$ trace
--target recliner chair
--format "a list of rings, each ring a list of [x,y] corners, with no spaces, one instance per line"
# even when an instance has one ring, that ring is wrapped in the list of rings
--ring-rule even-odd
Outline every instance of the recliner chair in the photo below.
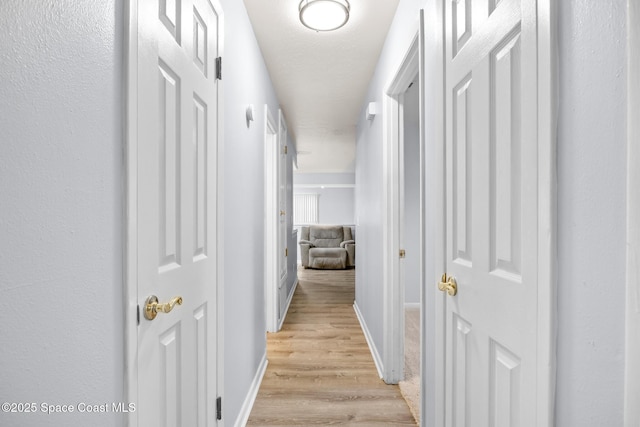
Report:
[[[343,269],[355,266],[355,242],[352,237],[351,228],[346,226],[326,225],[313,225],[301,227],[301,236],[300,245],[302,266],[306,268],[323,269]]]

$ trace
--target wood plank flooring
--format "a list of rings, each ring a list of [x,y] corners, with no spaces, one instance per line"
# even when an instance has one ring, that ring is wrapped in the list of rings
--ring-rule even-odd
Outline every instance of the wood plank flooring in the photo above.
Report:
[[[416,425],[407,405],[396,385],[387,385],[379,378],[370,352],[353,307],[355,291],[355,270],[300,270],[298,285],[282,330],[267,336],[267,356],[269,363],[247,426],[292,426],[337,425],[388,426]]]

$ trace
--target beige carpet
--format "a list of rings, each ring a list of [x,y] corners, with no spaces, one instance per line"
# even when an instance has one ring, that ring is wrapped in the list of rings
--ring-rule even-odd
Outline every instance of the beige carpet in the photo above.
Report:
[[[405,311],[405,380],[399,382],[400,390],[408,405],[418,425],[420,424],[420,362],[419,335],[420,329],[419,325],[420,315],[420,308],[407,308]]]

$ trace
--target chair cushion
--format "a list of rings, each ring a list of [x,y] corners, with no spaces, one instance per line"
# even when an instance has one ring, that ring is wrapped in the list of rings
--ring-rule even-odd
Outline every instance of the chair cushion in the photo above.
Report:
[[[344,231],[342,226],[311,226],[309,233],[310,233],[309,240],[318,248],[338,248],[344,239]]]
[[[309,252],[309,267],[320,269],[344,269],[347,265],[347,251],[342,248],[311,248]]]

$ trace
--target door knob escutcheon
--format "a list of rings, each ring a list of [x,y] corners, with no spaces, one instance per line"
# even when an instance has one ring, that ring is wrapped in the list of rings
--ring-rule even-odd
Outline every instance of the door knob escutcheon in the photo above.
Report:
[[[167,313],[171,312],[175,305],[182,305],[183,300],[181,296],[177,296],[173,298],[167,303],[159,303],[158,298],[154,295],[150,295],[145,302],[144,317],[149,320],[153,320],[157,316],[158,312]]]
[[[457,293],[457,284],[456,280],[453,276],[447,277],[446,273],[442,275],[441,280],[438,284],[438,290],[445,292],[450,296],[455,296]]]

